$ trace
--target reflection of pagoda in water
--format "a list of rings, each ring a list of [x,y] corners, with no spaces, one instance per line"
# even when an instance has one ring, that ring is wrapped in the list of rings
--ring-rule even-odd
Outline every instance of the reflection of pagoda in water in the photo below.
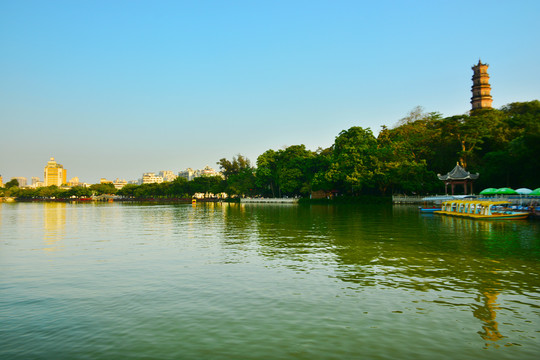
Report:
[[[483,302],[483,306],[479,306],[472,312],[475,317],[483,322],[482,328],[483,330],[478,332],[484,340],[495,342],[505,337],[498,331],[498,322],[495,320],[496,316],[496,311],[498,308],[498,304],[496,303],[499,293],[491,289],[486,289],[478,298],[478,300]]]

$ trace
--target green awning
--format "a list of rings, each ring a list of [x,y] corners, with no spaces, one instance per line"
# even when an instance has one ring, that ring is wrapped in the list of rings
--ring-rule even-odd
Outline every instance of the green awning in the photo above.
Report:
[[[495,195],[495,194],[497,190],[498,189],[492,188],[488,188],[483,190],[480,192],[480,195]]]
[[[495,194],[500,195],[517,195],[518,193],[514,190],[510,188],[508,188],[504,187],[506,188],[501,188],[497,190],[496,190]]]

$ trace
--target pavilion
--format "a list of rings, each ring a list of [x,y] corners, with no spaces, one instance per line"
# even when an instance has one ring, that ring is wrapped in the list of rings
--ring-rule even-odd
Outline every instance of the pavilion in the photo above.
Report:
[[[437,174],[439,180],[444,181],[445,185],[445,193],[448,194],[448,185],[452,186],[451,187],[451,195],[454,195],[455,185],[463,185],[465,195],[468,195],[468,188],[470,189],[469,194],[473,194],[473,181],[479,178],[479,173],[472,174],[466,170],[457,163],[456,167],[445,175]]]

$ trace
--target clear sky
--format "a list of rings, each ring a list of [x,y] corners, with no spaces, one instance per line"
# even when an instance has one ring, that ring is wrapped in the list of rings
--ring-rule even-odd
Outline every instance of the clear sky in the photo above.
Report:
[[[311,150],[332,145],[339,132],[352,126],[370,127],[376,135],[382,125],[392,126],[416,106],[448,116],[465,113],[470,109],[472,66],[480,59],[489,64],[494,108],[513,102],[540,99],[540,1],[460,1],[379,1],[344,0],[162,1],[78,0],[60,1],[0,0],[0,173],[6,182],[13,176],[43,177],[43,169],[51,155],[68,170],[68,179],[77,175],[83,182],[96,183],[101,178],[135,180],[145,172],[214,166],[220,158],[244,154],[255,164],[257,156],[268,150],[304,143]]]

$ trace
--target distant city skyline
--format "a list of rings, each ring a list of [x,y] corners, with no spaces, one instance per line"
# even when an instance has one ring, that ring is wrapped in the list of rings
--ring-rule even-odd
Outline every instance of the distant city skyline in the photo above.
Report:
[[[31,183],[28,183],[28,178],[20,176],[11,177],[9,180],[17,179],[20,187],[25,187],[29,186],[36,187],[67,184],[69,186],[79,186],[85,184],[94,184],[106,182],[114,183],[118,182],[133,183],[150,183],[172,181],[178,177],[184,177],[188,180],[192,180],[196,177],[203,176],[216,176],[221,174],[219,170],[214,169],[213,167],[207,166],[201,169],[195,169],[191,168],[181,169],[177,171],[169,170],[160,170],[158,176],[156,171],[144,172],[137,178],[132,179],[118,178],[113,179],[102,177],[96,182],[89,182],[82,180],[77,176],[70,177],[69,182],[66,175],[67,171],[62,165],[57,163],[55,158],[51,156],[45,167],[45,172],[43,178],[35,176],[31,176]],[[53,179],[49,179],[52,175]]]
[[[540,99],[540,50],[537,45],[539,1],[380,1],[376,2],[344,1],[164,1],[14,1],[4,0],[0,14],[0,116],[2,120],[0,148],[0,173],[4,178],[42,176],[43,163],[53,156],[67,168],[69,178],[76,176],[87,183],[99,183],[100,179],[136,179],[147,171],[217,168],[216,161],[242,154],[255,165],[258,156],[267,150],[304,143],[310,151],[331,146],[339,132],[354,126],[369,128],[377,135],[382,125],[391,127],[416,106],[448,116],[466,113],[470,110],[472,67],[480,60],[488,64],[494,109],[512,102]]]

